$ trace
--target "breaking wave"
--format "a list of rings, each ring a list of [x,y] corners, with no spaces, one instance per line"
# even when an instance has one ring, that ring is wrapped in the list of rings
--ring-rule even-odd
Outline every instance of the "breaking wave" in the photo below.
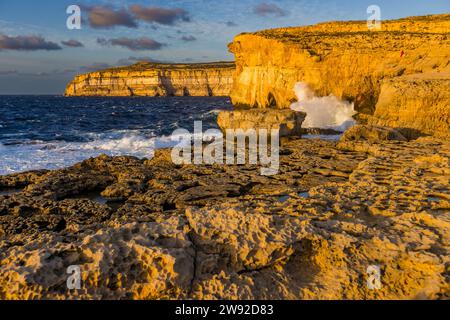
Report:
[[[183,141],[189,143],[193,138],[197,136],[192,133],[158,136],[158,137],[140,134],[133,130],[120,132],[121,137],[113,138],[118,132],[106,134],[95,135],[91,134],[91,138],[97,137],[91,141],[84,142],[48,141],[28,141],[27,143],[13,144],[6,146],[0,143],[0,175],[9,174],[17,172],[40,169],[56,169],[69,166],[86,159],[104,154],[111,156],[117,156],[121,155],[134,156],[140,158],[152,158],[155,150],[163,148],[171,148]],[[214,134],[209,137],[213,138]]]
[[[0,98],[0,175],[39,169],[57,169],[69,166],[89,158],[104,154],[115,156],[125,155],[146,158],[152,157],[155,149],[169,148],[182,142],[189,143],[194,136],[194,121],[203,121],[203,131],[217,128],[216,120],[218,111],[232,108],[228,98],[216,97],[165,97],[155,98],[137,97],[111,98],[98,97],[88,98],[80,97],[68,98],[57,96],[11,96]],[[186,127],[184,132],[179,130],[179,136],[172,136],[173,131]]]
[[[356,121],[351,117],[356,113],[354,109],[354,104],[346,101],[341,100],[331,94],[331,95],[323,97],[317,97],[305,82],[298,82],[294,88],[298,101],[292,104],[290,108],[293,110],[306,112],[307,116],[302,126],[305,128],[314,128],[333,129],[342,132],[353,126]]]

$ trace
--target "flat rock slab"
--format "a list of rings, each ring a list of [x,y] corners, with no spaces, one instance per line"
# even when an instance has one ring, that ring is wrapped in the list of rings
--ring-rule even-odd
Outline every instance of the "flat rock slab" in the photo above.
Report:
[[[245,131],[253,129],[257,131],[261,129],[266,129],[269,135],[272,129],[279,130],[279,136],[301,136],[301,126],[306,116],[306,114],[302,112],[298,112],[288,109],[284,110],[276,109],[249,109],[245,110],[223,111],[219,113],[217,122],[220,128],[224,131],[227,129],[232,129],[234,130],[241,129]]]

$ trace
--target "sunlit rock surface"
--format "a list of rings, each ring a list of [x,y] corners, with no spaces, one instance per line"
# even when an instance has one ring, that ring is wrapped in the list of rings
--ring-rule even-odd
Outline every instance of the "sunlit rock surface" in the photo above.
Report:
[[[407,139],[399,132],[393,128],[377,126],[369,125],[356,125],[346,131],[341,138],[341,141],[356,141],[379,142],[392,140],[403,141],[407,141]]]
[[[262,108],[288,108],[296,98],[293,88],[297,82],[306,82],[318,96],[326,96],[332,94],[338,98],[353,102],[357,111],[375,116],[374,124],[405,127],[418,130],[441,137],[448,134],[449,114],[449,102],[450,14],[443,14],[388,21],[382,21],[382,31],[368,31],[367,21],[337,22],[324,23],[313,26],[275,29],[239,34],[229,46],[230,51],[235,54],[237,69],[231,96],[233,103],[239,106]]]
[[[450,143],[423,137],[414,141],[346,141],[338,142],[283,138],[280,151],[280,172],[274,176],[261,176],[258,165],[173,165],[169,151],[158,151],[154,160],[103,156],[85,161],[67,169],[20,174],[0,177],[0,188],[22,189],[17,193],[0,196],[0,299],[74,298],[105,299],[181,299],[374,299],[449,298],[448,276],[450,223],[449,168]],[[81,290],[69,290],[66,285],[70,265],[79,266],[82,274]],[[372,265],[381,267],[381,289],[369,290],[366,269]]]
[[[431,135],[442,138],[450,138],[450,70],[447,72],[434,72],[410,75],[387,80],[382,82],[380,97],[377,103],[374,116],[370,118],[369,122],[375,124],[399,128],[408,136],[412,136],[416,133]]]
[[[220,128],[224,131],[227,129],[235,130],[240,129],[246,131],[250,129],[254,129],[257,131],[260,129],[265,129],[270,134],[271,130],[278,130],[280,136],[301,136],[301,127],[306,115],[305,113],[291,110],[280,110],[266,109],[262,110],[250,109],[248,110],[223,111],[219,113],[217,122]]]
[[[194,64],[174,64],[146,63],[142,62],[131,66],[108,69],[89,73],[76,76],[71,83],[67,85],[65,96],[228,96],[232,86],[235,67],[234,62],[225,62]]]

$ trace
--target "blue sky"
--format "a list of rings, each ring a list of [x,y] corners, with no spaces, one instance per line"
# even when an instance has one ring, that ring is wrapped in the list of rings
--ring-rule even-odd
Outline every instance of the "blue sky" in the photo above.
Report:
[[[332,20],[363,20],[367,18],[366,9],[369,5],[376,4],[381,7],[382,19],[390,19],[408,16],[450,12],[450,0],[339,0],[234,0],[220,1],[204,0],[126,1],[122,0],[108,1],[91,1],[63,0],[47,1],[15,0],[0,0],[0,94],[59,94],[63,92],[66,84],[75,74],[102,67],[131,64],[140,59],[174,62],[194,62],[232,60],[233,56],[227,50],[227,45],[237,33],[277,27],[305,25]],[[82,6],[82,30],[67,30],[66,25],[67,16],[66,8],[73,4]],[[91,13],[102,8],[114,13],[121,12],[131,21],[101,25],[105,21],[100,19],[100,26]],[[82,47],[63,45],[70,40],[76,40]],[[170,20],[164,20],[163,12],[170,14]],[[134,5],[139,10],[129,9]]]

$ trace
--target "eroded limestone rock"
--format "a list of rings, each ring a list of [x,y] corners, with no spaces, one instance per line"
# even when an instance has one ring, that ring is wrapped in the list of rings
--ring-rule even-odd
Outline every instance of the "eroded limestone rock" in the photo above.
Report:
[[[301,132],[301,126],[306,116],[306,114],[302,112],[298,112],[291,110],[263,109],[251,109],[247,110],[223,111],[219,113],[217,122],[220,128],[224,131],[227,129],[241,129],[245,131],[250,129],[254,129],[257,131],[260,129],[264,129],[268,130],[268,134],[273,129],[279,130],[280,136],[300,136]]]
[[[444,72],[432,72],[416,74],[400,77],[383,81],[380,94],[373,117],[368,118],[370,123],[400,128],[401,132],[410,137],[416,137],[422,134],[435,136],[441,138],[450,138],[450,71]]]
[[[403,141],[407,141],[407,139],[399,132],[393,128],[377,126],[369,125],[356,125],[346,131],[341,138],[341,141],[358,141],[379,142],[392,140]]]
[[[423,137],[413,141],[347,141],[337,142],[291,138],[282,138],[279,175],[262,177],[256,165],[174,165],[170,160],[170,150],[159,150],[153,160],[142,160],[131,157],[97,157],[63,170],[50,171],[27,180],[33,173],[0,177],[0,186],[29,183],[25,190],[18,193],[0,196],[0,299],[76,298],[91,299],[176,299],[183,298],[208,299],[448,299],[450,290],[448,283],[450,213],[450,143]],[[366,286],[367,268],[370,264],[381,267],[381,290],[371,290]],[[67,266],[80,266],[82,281],[81,290],[67,290]],[[112,197],[122,199],[117,203],[103,203],[90,196],[94,189],[106,197],[110,194],[101,190],[115,190]]]
[[[232,86],[235,67],[234,63],[230,62],[205,63],[201,64],[162,64],[141,62],[131,66],[114,68],[89,73],[76,76],[68,85],[65,92],[65,96],[228,96]]]

